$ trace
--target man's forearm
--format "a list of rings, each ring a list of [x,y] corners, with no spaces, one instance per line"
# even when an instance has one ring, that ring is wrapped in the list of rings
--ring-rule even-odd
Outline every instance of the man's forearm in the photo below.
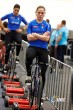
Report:
[[[32,35],[27,35],[28,42],[29,41],[33,41],[38,39]]]
[[[37,34],[34,36],[38,38],[37,39],[44,41],[49,41],[50,37],[51,36],[47,36],[43,34],[44,35]]]
[[[50,32],[48,31],[46,32],[42,35],[49,36],[50,34]]]
[[[27,29],[28,25],[25,25],[22,29],[23,31]]]
[[[60,41],[62,37],[61,35],[56,41],[56,43],[57,45]]]
[[[3,30],[4,28],[4,27],[0,18],[0,25]]]

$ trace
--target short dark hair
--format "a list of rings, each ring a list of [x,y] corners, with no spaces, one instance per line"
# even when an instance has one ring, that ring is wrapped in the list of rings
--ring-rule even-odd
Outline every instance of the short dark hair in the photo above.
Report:
[[[9,22],[5,21],[4,20],[3,25],[6,29],[8,25],[8,23]]]
[[[66,20],[62,20],[61,23],[64,25],[66,25]]]
[[[15,4],[14,7],[15,8],[19,8],[20,10],[20,5],[19,4]]]

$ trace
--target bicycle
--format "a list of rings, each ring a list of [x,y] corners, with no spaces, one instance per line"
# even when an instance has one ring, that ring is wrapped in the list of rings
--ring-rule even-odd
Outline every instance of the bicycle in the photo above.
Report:
[[[31,65],[31,83],[29,87],[28,88],[28,96],[30,105],[30,109],[34,104],[37,106],[37,110],[43,110],[43,107],[41,106],[41,102],[43,87],[43,85],[41,71],[41,65],[51,66],[49,65],[51,64],[40,62],[39,64],[38,61],[38,57],[36,57],[36,63],[34,63]],[[35,66],[34,71],[33,73],[33,68],[32,67]]]
[[[15,74],[17,73],[15,72],[16,66],[16,46],[18,45],[20,45],[15,42],[8,44],[8,46],[11,46],[11,50],[10,50],[8,63],[7,68],[7,73],[6,74],[7,78],[5,80],[3,79],[1,83],[1,88],[2,86],[4,91],[2,93],[2,97],[6,96],[5,95],[5,90],[7,86],[8,88],[9,84],[11,84],[9,85],[15,88],[16,86],[16,82],[14,81],[19,81],[19,76]],[[20,83],[18,87],[22,85]],[[8,86],[6,85],[8,84]],[[5,81],[6,80],[8,81]],[[14,85],[14,83],[15,83],[15,84]]]
[[[9,55],[8,63],[6,69],[7,73],[6,71],[5,75],[1,78],[7,80],[11,79],[9,80],[15,81],[19,81],[19,76],[17,76],[15,71],[16,67],[16,46],[18,45],[20,45],[15,42],[11,43],[7,44],[9,45],[6,45],[11,47]],[[15,77],[15,75],[16,75],[16,76]],[[4,81],[5,80],[3,80],[3,81]]]
[[[8,44],[8,46],[11,46],[11,49],[9,54],[9,60],[8,60],[8,74],[10,78],[10,76],[12,77],[12,81],[15,74],[16,75],[15,69],[16,69],[16,47],[17,45],[20,45],[15,42]],[[12,75],[12,76],[11,75]]]
[[[5,63],[5,51],[6,53],[5,43],[4,42],[0,40],[0,72],[2,73],[3,72],[3,68]]]

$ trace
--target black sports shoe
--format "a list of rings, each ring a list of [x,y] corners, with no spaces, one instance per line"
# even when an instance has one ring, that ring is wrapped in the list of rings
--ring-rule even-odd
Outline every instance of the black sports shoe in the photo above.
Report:
[[[9,68],[7,64],[5,64],[3,70],[4,73],[8,73],[7,72]]]
[[[27,76],[25,82],[27,85],[30,85],[31,81],[31,76]]]
[[[20,63],[19,62],[19,56],[16,56],[16,64]]]

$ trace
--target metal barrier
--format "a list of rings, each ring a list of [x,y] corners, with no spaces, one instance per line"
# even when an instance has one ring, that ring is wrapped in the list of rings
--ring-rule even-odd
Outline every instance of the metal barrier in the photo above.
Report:
[[[72,57],[72,44],[73,40],[71,39],[72,40],[68,40],[68,43],[66,51],[66,55],[64,55],[64,61],[67,65],[68,62],[67,61],[72,59],[71,55]]]
[[[73,40],[73,39],[69,40],[68,41],[67,50],[66,51],[66,55],[68,55],[68,53],[71,57],[71,48]],[[70,51],[69,53],[67,52]]]
[[[22,49],[19,56],[21,66],[25,69],[26,69],[25,62],[25,61],[26,57],[25,59],[26,54],[26,50],[28,46],[28,43],[24,41],[22,41]]]
[[[45,90],[45,92],[47,99],[53,104],[56,109],[57,110],[73,110],[73,108],[71,108],[71,92],[70,94],[71,87],[71,83],[72,71],[72,67],[69,66],[59,61],[54,58],[51,58],[52,72],[50,73],[48,68],[47,70],[46,77],[47,75],[46,79]]]
[[[46,74],[46,79],[44,91],[47,99],[49,102],[53,104],[53,105],[56,109],[57,110],[73,110],[73,108],[71,106],[71,99],[70,95],[71,83],[72,71],[72,67],[71,67],[66,64],[61,62],[54,58],[52,58],[50,59],[50,63],[52,66],[52,70],[50,74],[50,67],[48,67]],[[26,69],[25,64],[25,58],[26,50],[28,46],[28,43],[24,41],[23,40],[22,46],[23,44],[23,51],[20,52],[20,63],[24,69]]]

